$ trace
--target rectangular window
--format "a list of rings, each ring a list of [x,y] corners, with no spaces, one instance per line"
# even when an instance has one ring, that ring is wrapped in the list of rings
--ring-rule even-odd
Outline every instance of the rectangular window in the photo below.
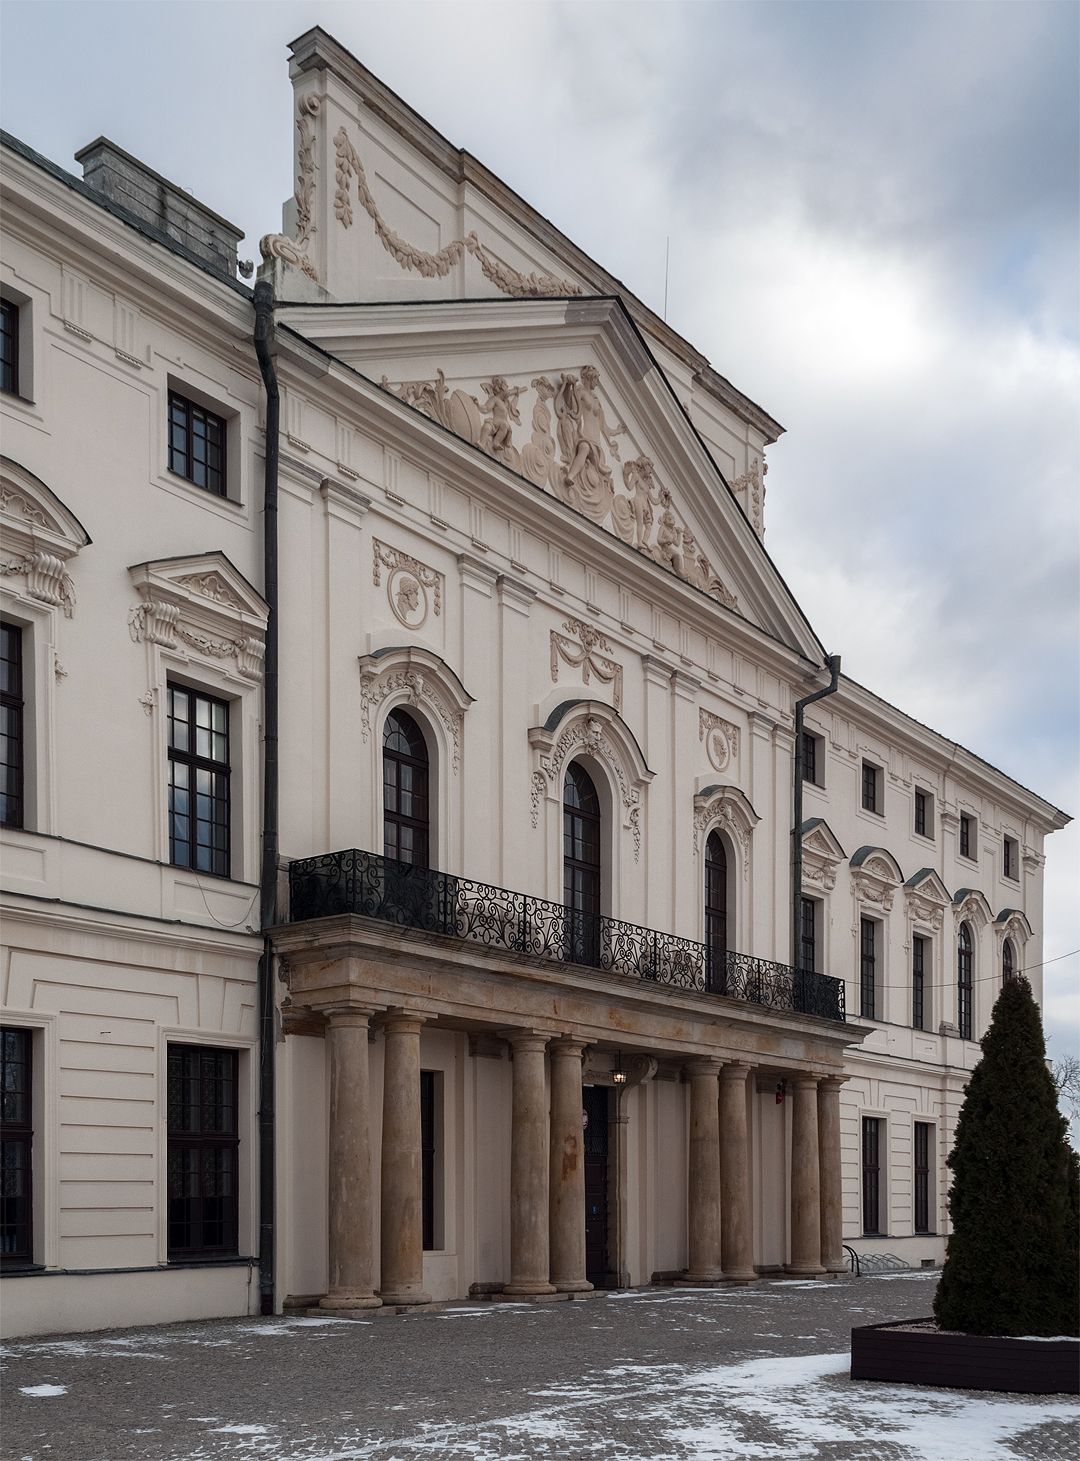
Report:
[[[23,631],[17,626],[4,622],[0,627],[0,825],[19,828],[24,827],[24,779],[25,757],[23,679]]]
[[[932,1232],[931,1220],[931,1157],[933,1150],[933,1127],[930,1123],[914,1122],[914,1231],[923,1234]]]
[[[1006,878],[1017,880],[1019,876],[1019,867],[1018,844],[1016,840],[1006,836],[1003,841],[1003,871]]]
[[[169,830],[171,863],[228,878],[230,859],[230,801],[229,708],[226,702],[171,683],[168,688]]]
[[[33,1262],[32,1183],[32,1031],[5,1027],[0,1029],[0,1211],[0,1262],[6,1265],[25,1265]]]
[[[880,1235],[882,1231],[881,1224],[881,1171],[880,1164],[883,1118],[862,1117],[862,1175],[863,1231],[865,1235]]]
[[[962,857],[976,860],[976,826],[974,817],[961,813],[959,825],[959,852]]]
[[[420,1071],[422,1210],[422,1241],[424,1251],[432,1251],[435,1245],[436,1114],[436,1073],[431,1071]]]
[[[175,392],[169,392],[169,470],[200,487],[220,496],[226,496],[226,442],[227,424],[225,420]]]
[[[801,902],[800,934],[801,954],[801,968],[807,972],[815,972],[817,968],[816,947],[816,906],[814,898],[802,897]]]
[[[876,1019],[876,961],[877,921],[867,918],[860,919],[860,1013],[863,1018]]]
[[[933,825],[933,800],[930,794],[920,789],[916,789],[914,795],[914,830],[917,835],[932,838],[934,834]]]
[[[862,807],[870,812],[881,815],[883,810],[881,803],[880,768],[870,763],[863,761],[862,766]]]
[[[238,1214],[238,1053],[199,1046],[169,1045],[168,1052],[168,1257],[226,1256],[237,1252]]]
[[[14,302],[3,299],[0,303],[0,390],[10,394],[19,395],[19,308]]]
[[[927,965],[926,952],[928,940],[916,934],[913,938],[912,951],[912,1024],[914,1029],[925,1030],[925,974]]]
[[[817,785],[821,784],[819,780],[818,752],[819,737],[809,732],[803,732],[803,777],[804,781]]]

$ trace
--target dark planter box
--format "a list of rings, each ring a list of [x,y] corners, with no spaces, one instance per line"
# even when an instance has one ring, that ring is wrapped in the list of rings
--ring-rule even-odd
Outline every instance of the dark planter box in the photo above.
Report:
[[[910,1320],[852,1328],[851,1334],[851,1379],[876,1380],[978,1390],[1044,1394],[1080,1394],[1080,1339],[1045,1340],[967,1335],[909,1328],[909,1324],[934,1323],[930,1320]]]

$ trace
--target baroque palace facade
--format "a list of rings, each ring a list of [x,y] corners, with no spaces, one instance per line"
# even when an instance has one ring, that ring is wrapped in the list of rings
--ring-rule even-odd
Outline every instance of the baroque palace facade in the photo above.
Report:
[[[940,1262],[947,1234],[945,1159],[968,1072],[1002,978],[1027,968],[1040,995],[1043,839],[1067,817],[986,763],[838,673],[764,548],[764,452],[782,428],[474,158],[455,149],[320,29],[292,44],[297,188],[252,289],[236,278],[237,229],[103,138],[81,152],[81,180],[4,137],[2,562],[3,634],[3,1315],[10,1334],[314,1306],[347,1311],[483,1295],[547,1296],[659,1281],[746,1282],[772,1270],[814,1276],[844,1268],[843,1245]]]

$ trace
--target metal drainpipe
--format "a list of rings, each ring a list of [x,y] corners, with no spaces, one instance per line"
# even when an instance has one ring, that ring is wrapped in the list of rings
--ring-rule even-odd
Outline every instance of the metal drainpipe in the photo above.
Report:
[[[831,678],[827,686],[797,701],[795,705],[795,733],[792,846],[791,961],[793,969],[799,970],[802,872],[803,856],[800,830],[803,820],[803,781],[804,759],[803,749],[804,711],[807,706],[836,692],[839,680],[841,660],[840,655],[830,655],[827,662]]]
[[[258,976],[259,1059],[259,1268],[260,1312],[265,1315],[275,1313],[275,1045],[274,954],[269,930],[276,923],[277,909],[279,764],[278,759],[278,533],[279,391],[271,348],[274,337],[274,292],[270,282],[261,279],[254,287],[254,344],[266,395],[263,520],[264,596],[268,605],[263,687],[263,780],[260,891],[260,925],[264,936]]]

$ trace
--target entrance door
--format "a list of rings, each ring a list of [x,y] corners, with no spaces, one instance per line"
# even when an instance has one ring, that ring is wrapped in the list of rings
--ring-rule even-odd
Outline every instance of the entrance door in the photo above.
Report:
[[[586,1232],[586,1278],[597,1287],[603,1287],[608,1280],[609,1269],[608,1254],[608,1121],[609,1089],[602,1086],[585,1086],[583,1090],[583,1108],[587,1121],[584,1132],[584,1157]]]

